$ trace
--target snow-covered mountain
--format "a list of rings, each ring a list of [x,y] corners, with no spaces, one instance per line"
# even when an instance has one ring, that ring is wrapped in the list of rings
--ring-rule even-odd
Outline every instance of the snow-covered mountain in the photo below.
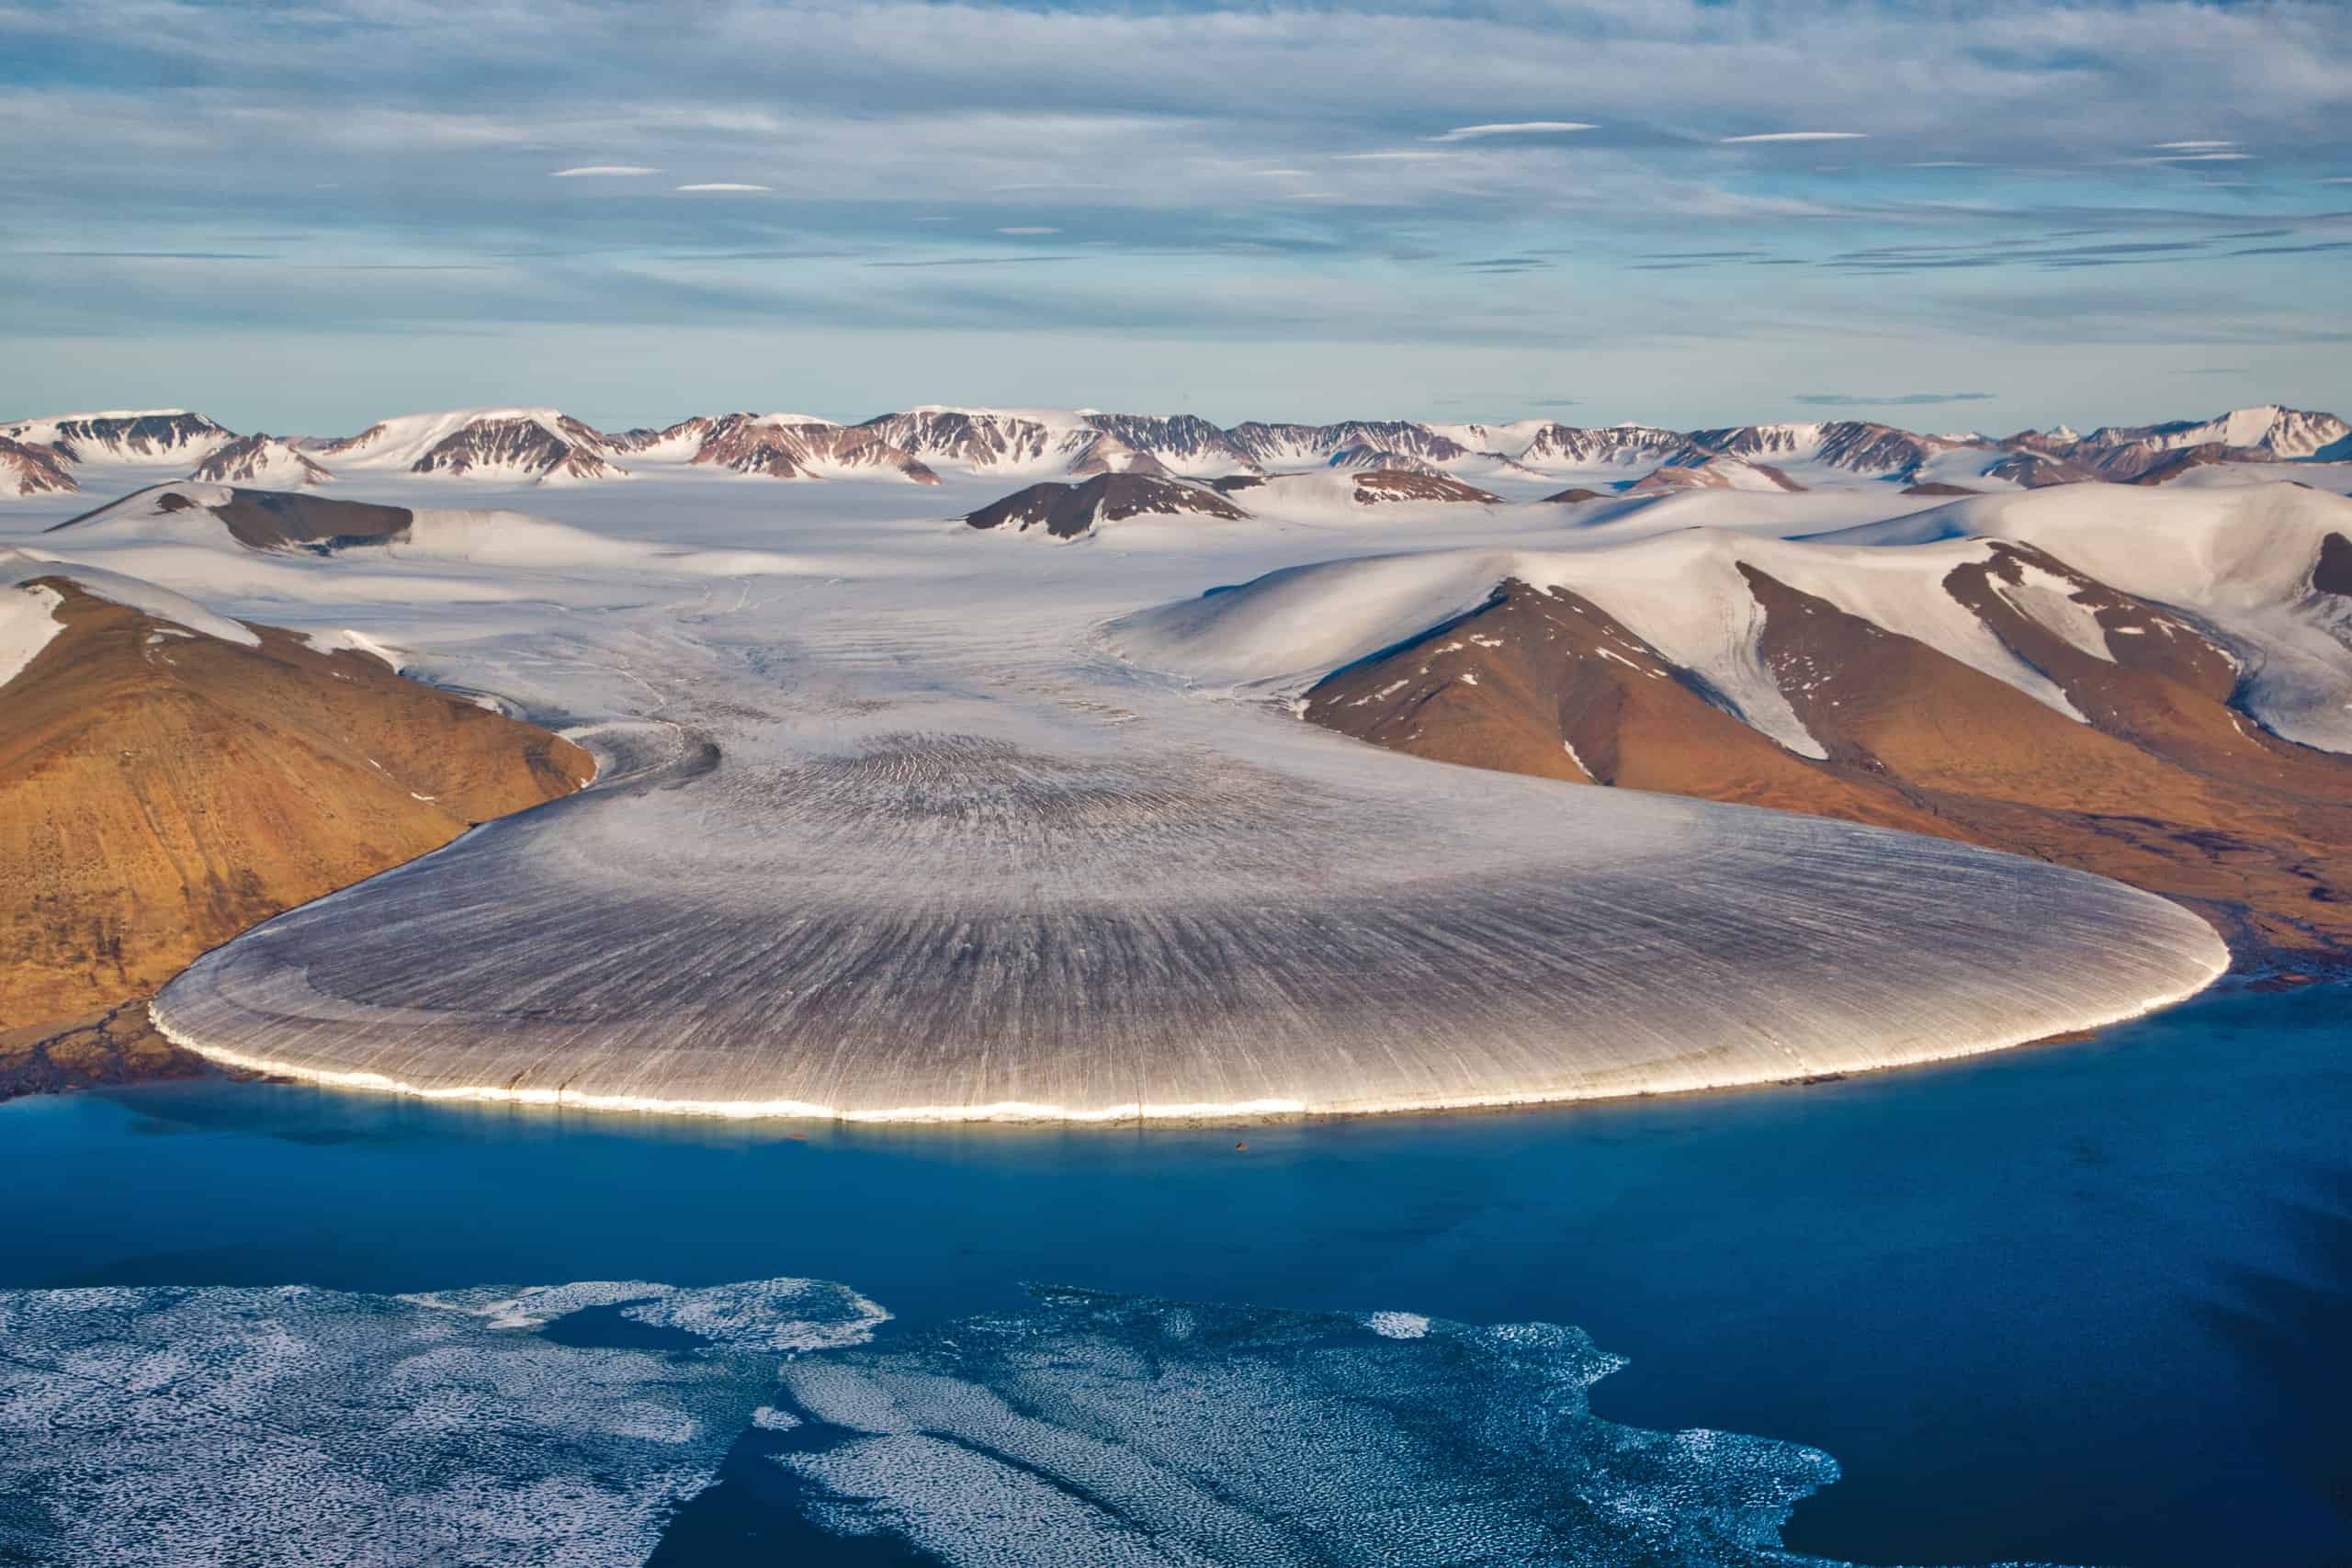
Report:
[[[1102,473],[1076,485],[1051,480],[1037,483],[968,513],[963,521],[975,529],[1007,529],[1020,533],[1040,525],[1051,538],[1075,538],[1092,533],[1099,525],[1141,516],[1200,516],[1237,522],[1249,516],[1244,510],[1207,485],[1156,474]]]
[[[1204,419],[1190,414],[1169,416],[1088,412],[1083,417],[1095,428],[1114,437],[1134,451],[1149,454],[1168,472],[1188,477],[1214,477],[1253,468],[1250,457],[1233,441],[1227,432]]]
[[[1597,428],[1583,428],[1545,421],[1530,434],[1526,445],[1512,456],[1524,466],[1545,472],[1571,471],[1605,467],[1654,463],[1684,444],[1684,434],[1661,428],[1630,423]]]
[[[1110,413],[1095,410],[923,405],[850,423],[797,412],[698,414],[666,424],[607,432],[552,407],[469,408],[396,416],[341,440],[238,434],[202,414],[177,409],[112,411],[0,422],[0,499],[90,488],[118,491],[165,475],[285,489],[390,474],[506,484],[604,483],[648,471],[720,470],[768,479],[938,483],[944,478],[1083,480],[1104,473],[1205,479],[1345,469],[1450,478],[1476,488],[1546,479],[1596,491],[1652,492],[1697,487],[1822,489],[1885,482],[1934,493],[2086,482],[2239,482],[2200,470],[2352,461],[2352,425],[2335,414],[2264,405],[2167,423],[2020,431],[2006,437],[1913,432],[1874,421],[1781,421],[1682,431],[1634,423],[1585,427],[1543,418],[1490,423],[1349,420],[1325,423],[1248,421],[1227,428],[1193,414]]]
[[[1715,489],[1790,492],[1806,489],[1776,466],[1731,456],[1694,451],[1665,463],[1627,488],[1627,493],[1666,493],[1696,489]]]
[[[204,415],[178,408],[74,413],[0,422],[0,437],[24,444],[51,446],[72,463],[187,464],[232,438],[232,433]]]
[[[2152,425],[2101,427],[2082,439],[2082,445],[2096,447],[2139,446],[2159,451],[2209,446],[2254,450],[2272,460],[2306,458],[2352,434],[2352,425],[2333,413],[2287,409],[2274,404],[2238,409],[2208,420],[2175,422]]]
[[[2030,447],[2012,451],[1984,467],[1981,477],[1999,479],[2029,489],[2038,489],[2063,484],[2097,481],[2100,477],[2097,472],[2060,456]]]
[[[2279,483],[2223,492],[2136,493],[2100,486],[1968,498],[1892,520],[1793,541],[1694,526],[1602,548],[1499,551],[1488,547],[1345,559],[1281,570],[1204,600],[1188,600],[1113,623],[1110,645],[1137,664],[1205,681],[1295,687],[1351,671],[1351,733],[1389,711],[1423,724],[1430,694],[1451,678],[1434,655],[1477,657],[1504,644],[1464,636],[1461,617],[1498,604],[1514,581],[1585,620],[1598,645],[1566,654],[1615,663],[1635,682],[1683,675],[1682,686],[1798,758],[1865,763],[1871,753],[1856,724],[1908,721],[1893,687],[1913,680],[1944,715],[1983,719],[1988,739],[2023,717],[2060,740],[2114,749],[2097,723],[2150,726],[2145,742],[2188,755],[2278,756],[2278,748],[2226,720],[2190,735],[2177,724],[2178,688],[2151,687],[2143,712],[2123,704],[2123,682],[2141,671],[2200,687],[2214,703],[2237,706],[2274,734],[2321,750],[2352,754],[2352,716],[2343,705],[2344,639],[2352,614],[2352,501]],[[1540,704],[1549,756],[1558,759],[1563,704]],[[1524,649],[1532,660],[1556,665],[1565,650],[1541,635]],[[1568,739],[1571,755],[1595,756],[1599,730]],[[1897,637],[1934,652],[1906,664]]]
[[[886,441],[869,429],[790,416],[740,413],[700,423],[707,426],[689,459],[693,464],[720,467],[741,473],[808,479],[894,476],[921,484],[938,484],[938,475],[910,453]]]
[[[70,461],[54,446],[0,437],[0,497],[75,492],[81,488],[71,471]]]
[[[1992,444],[1967,438],[1919,434],[1872,421],[1788,422],[1695,431],[1664,461],[1682,466],[1712,457],[1788,463],[1815,464],[1860,475],[1912,478],[1933,458],[1958,448],[1981,446],[1990,454]]]
[[[198,480],[273,489],[305,488],[330,481],[334,475],[289,439],[259,434],[234,438],[213,450],[194,467],[188,477]]]
[[[614,461],[611,439],[584,423],[552,408],[482,408],[411,414],[381,422],[353,436],[326,444],[318,450],[337,468],[537,482],[621,479],[629,471]]]
[[[993,474],[1066,472],[1093,448],[1102,434],[1081,415],[1068,411],[974,409],[928,405],[868,420],[856,427],[922,461]]]
[[[1328,465],[1342,451],[1390,452],[1436,470],[1483,455],[1430,425],[1414,422],[1358,420],[1321,425],[1248,422],[1227,432],[1231,443],[1262,470],[1295,469]]]
[[[1434,463],[1411,454],[1365,444],[1356,444],[1341,447],[1326,459],[1325,466],[1335,468],[1374,469],[1437,475],[1445,471]]]

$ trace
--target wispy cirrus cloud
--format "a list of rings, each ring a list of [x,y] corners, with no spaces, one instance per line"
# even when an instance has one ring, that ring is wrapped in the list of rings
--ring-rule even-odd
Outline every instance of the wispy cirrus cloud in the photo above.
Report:
[[[2252,247],[2233,250],[2226,254],[2233,256],[2278,255],[2327,253],[2352,250],[2352,239],[2311,243],[2302,244]]]
[[[751,0],[673,11],[657,29],[622,0],[492,1],[453,28],[435,0],[285,8],[251,0],[101,0],[78,8],[0,4],[0,179],[15,265],[0,301],[0,345],[47,385],[89,357],[53,349],[57,334],[191,344],[188,364],[219,375],[218,333],[259,331],[268,342],[396,321],[403,332],[529,338],[516,363],[560,364],[571,337],[615,321],[726,334],[838,322],[926,333],[921,364],[1004,376],[1003,333],[1080,333],[1071,375],[1170,363],[1172,333],[1296,382],[1295,408],[1395,384],[1540,385],[1566,345],[1611,366],[1611,406],[1671,423],[1753,412],[1797,354],[1829,385],[2019,385],[2020,319],[2039,344],[2243,342],[2250,378],[2322,341],[2347,236],[2342,128],[2352,121],[2352,46],[2335,0],[1975,0],[1949,7],[1882,0],[1800,8],[1767,0],[1559,0],[1542,8],[1275,1],[1106,6],[888,0],[827,6]],[[1657,348],[1706,341],[1703,389]],[[2098,370],[2130,397],[2149,382],[2118,361]],[[1063,400],[1100,401],[1107,389],[1072,384]]]
[[[1502,138],[1514,138],[1585,131],[1599,129],[1596,124],[1572,121],[1534,120],[1529,121],[1488,123],[1457,127],[1426,139],[1435,142],[1455,142]]]

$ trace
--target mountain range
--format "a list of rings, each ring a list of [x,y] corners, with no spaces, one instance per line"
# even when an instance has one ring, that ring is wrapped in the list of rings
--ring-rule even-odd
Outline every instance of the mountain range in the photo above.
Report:
[[[551,407],[479,408],[397,416],[340,439],[238,433],[190,410],[118,411],[0,421],[0,497],[78,491],[85,470],[135,468],[161,477],[298,489],[351,476],[417,475],[510,483],[570,484],[622,481],[642,472],[699,468],[786,480],[882,479],[935,485],[944,472],[1076,481],[1112,472],[1208,479],[1334,468],[1493,482],[1582,475],[1604,490],[1646,492],[1701,487],[1784,491],[1882,481],[1936,495],[2098,481],[2161,484],[2202,466],[2352,460],[2352,425],[2335,414],[2263,404],[2205,419],[2076,431],[2062,426],[2006,435],[1921,434],[1871,421],[1781,422],[1684,431],[1635,424],[1582,427],[1540,418],[1498,424],[1358,420],[1320,424],[1249,422],[1223,428],[1197,416],[927,405],[847,424],[807,414],[732,412],[609,433]]]

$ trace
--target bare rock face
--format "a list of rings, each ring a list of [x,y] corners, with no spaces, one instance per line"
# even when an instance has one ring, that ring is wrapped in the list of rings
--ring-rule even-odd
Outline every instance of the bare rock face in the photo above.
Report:
[[[47,493],[73,493],[81,489],[63,456],[56,447],[0,437],[0,494],[20,496]]]
[[[61,630],[6,684],[0,704],[0,1034],[41,1050],[42,1070],[73,1071],[61,1051],[118,1055],[137,1043],[137,1028],[86,1024],[86,1018],[152,991],[199,953],[267,917],[441,846],[473,823],[571,792],[594,772],[589,756],[569,741],[400,677],[380,661],[351,651],[320,652],[292,632],[257,626],[250,648],[100,598],[62,571],[21,585],[51,594]],[[279,518],[280,536],[315,531],[316,525]],[[58,1031],[85,1018],[78,1043]]]
[[[1089,533],[1100,524],[1142,515],[1197,515],[1227,520],[1243,520],[1249,513],[1213,489],[1149,474],[1114,473],[1099,475],[1078,485],[1051,481],[1033,485],[967,515],[966,524],[977,529],[1010,528],[1021,532],[1041,525],[1051,537],[1071,538]]]
[[[2352,597],[2352,539],[2342,534],[2331,533],[2324,537],[2312,581],[2312,587],[2319,592]]]

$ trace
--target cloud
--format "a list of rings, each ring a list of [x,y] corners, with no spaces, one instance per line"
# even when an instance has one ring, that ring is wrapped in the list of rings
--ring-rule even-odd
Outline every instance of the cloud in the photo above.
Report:
[[[969,255],[913,259],[891,259],[869,261],[864,265],[875,268],[916,268],[1014,265],[1082,261],[1085,257],[1065,254],[992,256],[973,256]]]
[[[1794,402],[1814,407],[1857,407],[1924,406],[1978,401],[1994,400],[1998,394],[1971,391],[1967,392],[1919,392],[1883,396],[1868,396],[1850,394],[1800,394],[1793,397]]]
[[[2352,116],[2352,38],[2340,0],[1850,1],[1814,7],[1768,0],[1563,0],[1562,6],[1046,5],[1016,0],[666,7],[660,28],[617,0],[477,6],[455,30],[434,0],[283,7],[260,0],[128,0],[77,9],[0,1],[0,90],[9,249],[182,254],[20,260],[0,303],[0,361],[28,367],[20,398],[79,374],[72,341],[176,340],[137,375],[263,378],[217,351],[223,333],[255,330],[263,355],[313,335],[401,330],[512,337],[514,365],[558,361],[579,326],[652,322],[665,330],[831,333],[828,376],[876,375],[864,333],[936,332],[922,377],[1008,378],[1003,334],[1083,331],[1122,346],[1162,332],[1255,345],[1272,400],[1354,400],[1366,362],[1410,386],[1540,386],[1557,344],[1599,344],[1612,401],[1668,421],[1784,385],[1799,351],[1815,385],[1968,386],[2086,342],[2247,342],[2220,357],[2309,360],[2342,254],[2225,254],[2352,238],[2343,127]],[[735,167],[774,190],[668,203],[657,180]],[[1695,383],[1654,350],[1706,331],[1721,371]],[[1512,274],[1566,245],[1540,310]],[[2211,190],[2205,182],[2260,149],[2259,192]],[[2125,356],[2058,377],[2139,392]],[[302,238],[266,241],[274,264],[195,258],[254,251],[299,208]],[[1079,361],[1141,378],[1165,347]],[[2079,247],[2195,239],[2205,248],[2094,254]],[[470,355],[439,356],[449,382],[495,371]],[[2211,152],[2239,160],[2150,165],[2134,158]],[[795,61],[793,92],[775,93],[778,54]],[[1110,389],[1075,383],[1052,395],[1096,400]],[[2245,288],[2246,260],[2276,284]]]
[[[730,182],[708,182],[680,185],[674,187],[678,192],[771,192],[774,187],[765,185]]]
[[[20,251],[8,254],[25,256],[41,256],[63,258],[134,260],[141,261],[210,261],[261,262],[281,259],[277,253],[252,253],[193,251],[81,249],[75,250]]]
[[[1454,142],[1501,137],[1585,131],[1599,129],[1595,123],[1538,120],[1531,121],[1489,123],[1457,127],[1425,139],[1436,142]]]
[[[2148,163],[2167,164],[2250,161],[2252,154],[2234,152],[2197,152],[2165,154],[2143,160]]]
[[[1456,268],[1492,275],[1518,274],[1552,268],[1555,264],[1547,257],[1533,255],[1510,255],[1460,260],[1452,263]]]
[[[495,270],[491,265],[475,263],[444,264],[300,264],[302,270],[349,272],[475,272]]]
[[[1057,226],[1040,225],[1013,225],[996,228],[996,233],[1011,236],[1042,236],[1062,233],[1062,229]]]
[[[2352,249],[2352,241],[2330,241],[2291,245],[2252,247],[2231,251],[2228,254],[2233,256],[2296,254],[2301,254],[2330,253]]]

